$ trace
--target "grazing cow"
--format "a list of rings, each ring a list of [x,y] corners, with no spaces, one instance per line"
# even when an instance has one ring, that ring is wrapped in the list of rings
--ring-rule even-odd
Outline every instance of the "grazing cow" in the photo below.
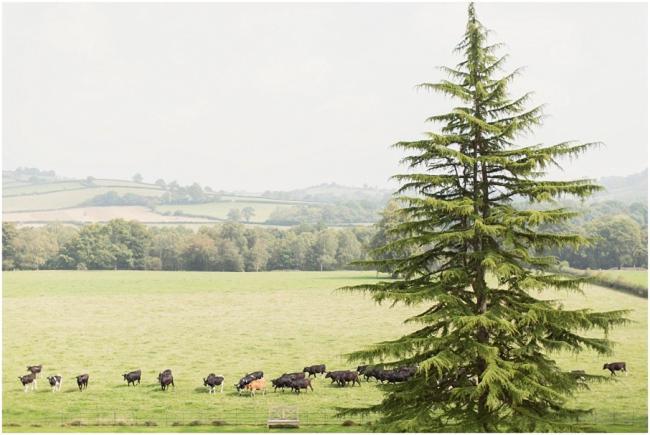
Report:
[[[363,371],[363,372],[359,374],[363,374],[367,382],[371,378],[375,378],[375,380],[379,380],[377,376],[381,374],[383,371],[383,367],[381,366],[367,366]]]
[[[355,382],[360,385],[358,374],[356,371],[351,371],[347,370],[345,371],[336,371],[328,372],[325,377],[332,379],[332,383],[336,382],[340,387],[344,386],[351,382],[353,386]]]
[[[283,392],[285,388],[291,388],[291,381],[298,379],[304,379],[305,377],[304,371],[300,373],[285,373],[279,377],[271,380],[275,393],[277,390],[277,388],[281,388]]]
[[[312,374],[315,378],[317,374],[325,374],[326,372],[326,367],[323,363],[319,365],[314,365],[306,367],[303,368],[303,372],[307,372],[309,374],[308,376],[309,378]]]
[[[297,392],[295,393],[300,394],[300,389],[305,389],[310,388],[313,392],[313,388],[311,384],[311,380],[308,378],[297,378],[290,381],[290,386],[292,391]]]
[[[245,389],[251,392],[251,397],[254,397],[256,393],[254,392],[258,391],[262,391],[263,395],[265,395],[266,391],[266,382],[264,378],[260,378],[252,381],[250,383],[246,384]]]
[[[162,390],[165,391],[171,384],[175,389],[175,386],[172,373],[170,369],[166,369],[166,370],[160,373],[159,372],[158,379],[159,380]]]
[[[386,371],[383,377],[389,383],[405,382],[409,379],[411,375],[409,371],[403,370],[399,370]]]
[[[62,376],[58,375],[54,375],[56,376],[47,377],[49,383],[52,388],[52,392],[59,391],[61,387],[62,383]]]
[[[408,373],[409,376],[413,376],[417,371],[418,367],[416,366],[402,366],[397,369],[397,371],[400,371]]]
[[[375,370],[368,369],[365,374],[369,377],[374,377],[378,381],[384,384],[384,381],[388,381],[390,383],[403,382],[409,380],[417,371],[417,366],[403,366],[394,369],[386,370],[381,368],[373,369]]]
[[[41,377],[39,376],[42,370],[42,365],[36,365],[34,366],[27,366],[27,369],[29,372],[37,377]]]
[[[18,378],[21,382],[24,388],[24,392],[27,392],[30,385],[32,390],[36,389],[36,378],[35,374],[31,373],[23,376],[18,376]]]
[[[242,392],[240,391],[245,388],[246,385],[255,380],[261,379],[263,376],[263,372],[261,371],[257,371],[245,375],[240,379],[238,383],[234,385],[238,392]]]
[[[214,373],[210,373],[207,378],[203,378],[204,386],[208,386],[210,394],[214,393],[217,386],[221,386],[220,392],[223,393],[224,381],[224,376],[220,375],[215,375]]]
[[[123,374],[123,378],[127,381],[127,386],[131,384],[135,387],[135,381],[137,381],[139,385],[140,384],[141,378],[141,371],[139,368],[138,370],[130,372]]]
[[[85,388],[87,389],[89,379],[89,375],[87,374],[83,374],[76,377],[78,387],[80,391]]]
[[[355,371],[345,371],[342,376],[342,380],[346,385],[351,382],[353,387],[356,382],[360,387],[361,385],[358,373]]]
[[[159,372],[159,375],[157,376],[157,380],[160,382],[164,374],[165,375],[171,375],[172,373],[171,369],[167,369],[162,372]]]
[[[329,371],[331,372],[327,372],[325,376],[326,380],[328,378],[332,379],[331,384],[335,382],[339,383],[339,380],[344,372],[345,371]]]
[[[305,373],[303,372],[297,372],[293,373],[285,373],[281,376],[286,376],[290,377],[294,379],[304,379],[305,377]]]
[[[616,370],[617,371],[624,371],[627,377],[626,363],[624,362],[615,362],[613,363],[608,363],[604,364],[603,369],[608,369],[611,373],[611,375],[615,375]]]

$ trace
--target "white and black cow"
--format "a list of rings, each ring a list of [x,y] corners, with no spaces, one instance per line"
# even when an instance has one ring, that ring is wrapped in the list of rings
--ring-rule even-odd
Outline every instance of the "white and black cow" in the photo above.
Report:
[[[30,386],[33,391],[37,388],[36,382],[36,378],[35,374],[31,373],[23,376],[18,376],[18,378],[21,382],[24,388],[24,391],[27,392]]]
[[[235,386],[236,390],[241,393],[241,389],[242,390],[250,383],[255,380],[260,380],[263,376],[263,372],[261,371],[257,371],[244,375]]]
[[[47,377],[49,383],[52,388],[52,392],[59,391],[61,387],[62,383],[62,376],[60,375],[56,375]]]
[[[224,375],[215,375],[214,373],[210,373],[207,378],[203,378],[204,386],[208,387],[210,394],[214,393],[217,386],[221,386],[220,392],[223,393],[224,381]]]

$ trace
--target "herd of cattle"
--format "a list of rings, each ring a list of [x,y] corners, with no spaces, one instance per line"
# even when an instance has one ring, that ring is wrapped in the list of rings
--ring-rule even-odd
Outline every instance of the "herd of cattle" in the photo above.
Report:
[[[331,384],[335,383],[340,387],[357,384],[361,387],[360,376],[363,375],[366,381],[373,379],[379,382],[397,383],[407,381],[417,372],[417,366],[405,366],[393,369],[385,369],[380,365],[373,366],[369,365],[358,366],[356,370],[326,371],[325,364],[304,367],[302,372],[286,373],[270,381],[276,392],[279,387],[283,392],[286,387],[298,394],[303,390],[313,389],[310,378],[319,374],[325,374],[325,379],[331,379]],[[254,397],[257,391],[266,394],[266,382],[262,371],[255,371],[244,376],[234,385],[239,394],[245,391]],[[28,374],[18,377],[26,393],[31,386],[32,391],[37,388],[36,381],[42,371],[42,365],[27,366]],[[203,380],[203,385],[208,388],[210,394],[215,393],[216,388],[220,386],[220,392],[223,394],[224,376],[211,373]],[[157,378],[162,390],[165,391],[170,385],[175,388],[173,375],[169,368],[158,374]],[[123,374],[123,379],[130,385],[140,384],[141,378],[141,369]],[[603,370],[608,369],[613,376],[618,370],[627,373],[626,362],[604,363]],[[60,390],[63,379],[60,374],[46,377],[53,392]],[[89,375],[83,374],[76,377],[77,385],[80,391],[88,387]],[[576,370],[571,373],[581,377],[586,373],[582,370]]]

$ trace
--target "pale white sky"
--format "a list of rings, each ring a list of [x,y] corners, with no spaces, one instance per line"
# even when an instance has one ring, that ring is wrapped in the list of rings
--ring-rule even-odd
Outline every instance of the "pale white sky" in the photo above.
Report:
[[[195,181],[216,189],[260,191],[297,188],[332,181],[342,184],[389,186],[388,178],[399,171],[400,153],[388,147],[397,140],[415,140],[433,126],[424,123],[425,117],[448,110],[452,103],[444,97],[415,90],[414,85],[443,78],[436,65],[455,65],[459,59],[451,52],[464,31],[467,4],[247,4],[3,3],[3,169],[25,166],[56,170],[61,175],[129,178],[138,171],[150,182],[160,177],[185,184]],[[515,92],[536,91],[535,103],[546,103],[547,121],[528,142],[554,143],[568,139],[605,141],[606,146],[566,165],[562,177],[624,175],[646,168],[648,155],[647,4],[595,3],[479,3],[476,9],[483,24],[494,30],[493,41],[503,41],[510,56],[508,67],[527,66],[524,74],[513,84]]]

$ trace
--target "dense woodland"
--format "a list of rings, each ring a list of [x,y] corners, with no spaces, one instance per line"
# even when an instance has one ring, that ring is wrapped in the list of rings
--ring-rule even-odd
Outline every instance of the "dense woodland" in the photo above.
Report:
[[[357,227],[349,229],[328,229],[317,226],[301,225],[288,230],[253,228],[234,222],[202,227],[195,231],[179,226],[163,228],[146,226],[137,222],[117,219],[104,224],[90,224],[79,228],[55,224],[39,227],[18,228],[10,223],[3,223],[3,269],[81,269],[102,270],[107,269],[134,270],[247,271],[276,270],[330,270],[347,268],[350,262],[365,256],[364,248],[370,241],[374,232],[370,227]]]
[[[90,224],[80,228],[53,223],[42,227],[17,227],[11,223],[3,223],[3,270],[63,269],[178,270],[213,271],[318,270],[360,268],[349,263],[371,257],[369,251],[389,241],[388,229],[400,223],[397,202],[391,201],[381,214],[381,220],[373,226],[360,226],[342,229],[327,228],[324,224],[312,224],[312,218],[295,220],[296,225],[289,229],[249,227],[235,221],[211,226],[204,226],[195,231],[182,226],[164,227],[149,227],[134,221],[114,220],[106,224]],[[647,267],[647,205],[642,203],[624,204],[613,200],[589,205],[567,204],[583,213],[562,227],[548,228],[553,231],[575,231],[592,239],[592,245],[575,250],[568,247],[553,253],[574,268],[600,269],[622,267]],[[389,258],[399,253],[394,252],[372,253],[373,257]]]

